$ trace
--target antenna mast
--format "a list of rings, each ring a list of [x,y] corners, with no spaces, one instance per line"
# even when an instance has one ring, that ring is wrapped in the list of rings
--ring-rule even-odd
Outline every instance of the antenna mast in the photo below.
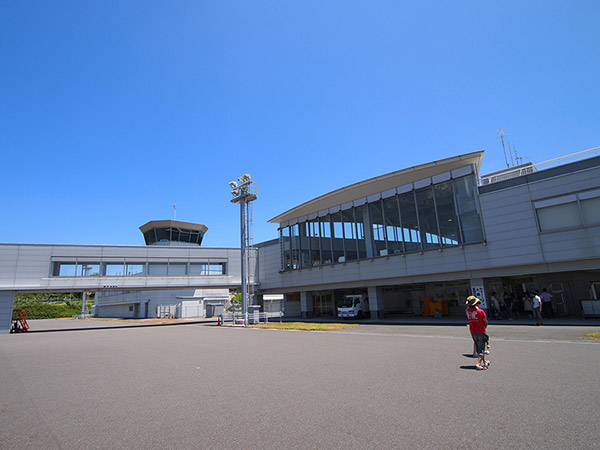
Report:
[[[508,145],[509,149],[509,153],[511,160],[511,165],[514,167],[515,164],[513,158],[511,145],[509,140]]]
[[[504,133],[502,128],[498,129],[498,134],[501,139],[503,149],[504,153],[505,160],[507,168],[509,168],[510,167],[508,161],[504,140]]]

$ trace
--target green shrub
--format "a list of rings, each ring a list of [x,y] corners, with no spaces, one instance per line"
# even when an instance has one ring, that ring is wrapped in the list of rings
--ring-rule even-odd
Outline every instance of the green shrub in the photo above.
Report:
[[[71,316],[81,314],[81,300],[66,301],[60,302],[46,302],[26,301],[16,300],[14,304],[14,309],[22,309],[27,311],[28,317],[30,319],[66,318],[70,318]],[[89,306],[91,307],[92,301]]]

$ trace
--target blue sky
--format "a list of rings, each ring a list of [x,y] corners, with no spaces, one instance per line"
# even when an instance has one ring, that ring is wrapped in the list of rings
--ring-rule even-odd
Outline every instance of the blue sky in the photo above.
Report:
[[[254,242],[275,238],[277,227],[266,220],[304,201],[351,183],[399,169],[484,148],[483,174],[505,167],[498,127],[527,161],[540,162],[600,145],[600,52],[599,3],[588,1],[335,1],[110,1],[4,1],[0,2],[0,54],[2,58],[0,116],[1,241],[29,243],[144,244],[138,227],[150,220],[173,218],[173,203],[177,204],[177,220],[203,223],[209,227],[203,246],[239,246],[239,208],[230,202],[229,181],[249,172],[257,183],[259,199],[254,204]]]

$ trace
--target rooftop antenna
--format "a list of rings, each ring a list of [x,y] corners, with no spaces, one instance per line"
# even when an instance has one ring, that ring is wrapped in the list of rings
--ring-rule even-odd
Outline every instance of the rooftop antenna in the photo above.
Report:
[[[498,129],[498,134],[501,139],[503,149],[504,153],[505,160],[507,168],[509,168],[510,167],[508,161],[504,140],[504,133],[502,128]]]
[[[176,205],[174,202],[173,207],[173,220],[176,220]]]
[[[515,164],[513,158],[511,146],[510,142],[508,140],[509,153],[511,160],[511,166],[515,167],[514,166]]]
[[[527,158],[528,157],[524,157],[518,156],[517,150],[515,145],[513,145],[514,155],[515,153],[515,159],[517,163],[518,164],[522,164],[525,158]]]

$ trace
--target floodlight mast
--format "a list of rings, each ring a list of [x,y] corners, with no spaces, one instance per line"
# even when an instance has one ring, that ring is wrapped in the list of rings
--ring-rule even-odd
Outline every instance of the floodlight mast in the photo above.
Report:
[[[241,239],[241,283],[242,305],[242,313],[244,317],[244,326],[248,325],[247,291],[246,274],[247,270],[246,249],[248,222],[246,215],[246,205],[251,202],[257,199],[255,192],[255,186],[249,174],[245,174],[238,178],[239,185],[235,180],[228,184],[232,189],[231,193],[234,198],[230,202],[240,204],[240,217]]]

